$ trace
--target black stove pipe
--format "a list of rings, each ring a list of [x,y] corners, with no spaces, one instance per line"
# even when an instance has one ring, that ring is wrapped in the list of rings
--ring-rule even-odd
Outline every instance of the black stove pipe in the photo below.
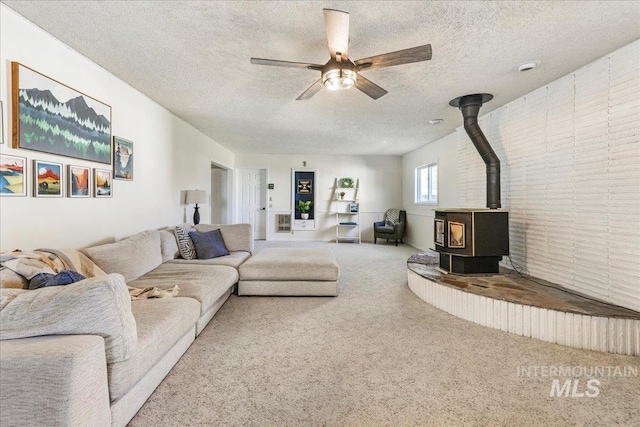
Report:
[[[448,103],[452,106],[457,107],[461,110],[464,121],[464,128],[486,165],[486,184],[487,206],[490,209],[497,209],[501,207],[500,181],[500,161],[487,140],[479,126],[477,120],[479,111],[482,104],[491,100],[493,96],[489,94],[474,94],[456,98]]]

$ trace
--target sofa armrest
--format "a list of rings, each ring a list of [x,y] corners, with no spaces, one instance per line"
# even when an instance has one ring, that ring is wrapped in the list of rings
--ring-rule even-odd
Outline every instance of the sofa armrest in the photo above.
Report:
[[[132,355],[137,345],[137,332],[136,323],[131,310],[130,296],[122,274],[110,274],[108,275],[86,279],[69,285],[48,287],[26,291],[7,289],[0,289],[0,294],[21,292],[3,300],[0,310],[0,344],[3,348],[8,340],[51,335],[100,335],[104,340],[104,349],[108,363],[123,361]]]
[[[254,244],[253,233],[251,224],[198,224],[195,227],[198,232],[206,232],[218,229],[219,228],[225,243],[225,245],[230,252],[241,251],[252,253],[254,252]]]
[[[104,341],[102,337],[90,335],[78,335],[74,336],[58,336],[36,337],[2,341],[0,356],[0,425],[5,426],[111,426],[111,418]]]

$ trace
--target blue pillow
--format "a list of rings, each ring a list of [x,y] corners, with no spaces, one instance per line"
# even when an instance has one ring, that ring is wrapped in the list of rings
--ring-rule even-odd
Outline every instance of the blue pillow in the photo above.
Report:
[[[203,233],[195,232],[188,232],[193,242],[198,259],[208,259],[228,255],[230,254],[225,244],[221,233],[219,229]]]
[[[77,282],[78,281],[86,279],[84,275],[71,270],[63,270],[56,275],[48,273],[39,273],[31,278],[28,289],[33,290],[38,289],[43,287],[65,285]]]

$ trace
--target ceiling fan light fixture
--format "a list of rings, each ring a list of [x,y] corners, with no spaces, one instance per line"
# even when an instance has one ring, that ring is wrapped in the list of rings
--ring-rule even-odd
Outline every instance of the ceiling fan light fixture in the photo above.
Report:
[[[357,78],[357,74],[355,71],[348,69],[332,69],[322,74],[322,81],[325,87],[330,90],[334,91],[339,90],[348,89],[354,86],[356,82]]]

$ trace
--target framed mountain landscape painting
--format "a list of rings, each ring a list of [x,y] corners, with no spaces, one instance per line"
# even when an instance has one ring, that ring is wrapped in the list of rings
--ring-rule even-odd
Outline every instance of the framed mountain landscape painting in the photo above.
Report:
[[[73,198],[87,198],[91,196],[90,189],[91,189],[90,178],[90,168],[78,166],[68,165],[68,174],[69,186],[67,196]]]
[[[133,142],[127,140],[114,135],[113,140],[114,159],[113,163],[114,175],[114,179],[129,180],[133,180]]]
[[[26,173],[27,159],[23,157],[11,156],[2,154],[0,157],[0,196],[26,196],[27,192],[26,177]]]
[[[99,198],[105,198],[112,197],[112,171],[108,170],[94,169],[94,197]]]
[[[34,160],[34,196],[39,197],[62,197],[63,193],[63,169],[62,164],[44,161]]]
[[[11,62],[12,74],[13,140],[13,148],[20,148],[102,163],[111,164],[112,155],[111,134],[111,107],[70,87],[56,81],[17,62]]]

